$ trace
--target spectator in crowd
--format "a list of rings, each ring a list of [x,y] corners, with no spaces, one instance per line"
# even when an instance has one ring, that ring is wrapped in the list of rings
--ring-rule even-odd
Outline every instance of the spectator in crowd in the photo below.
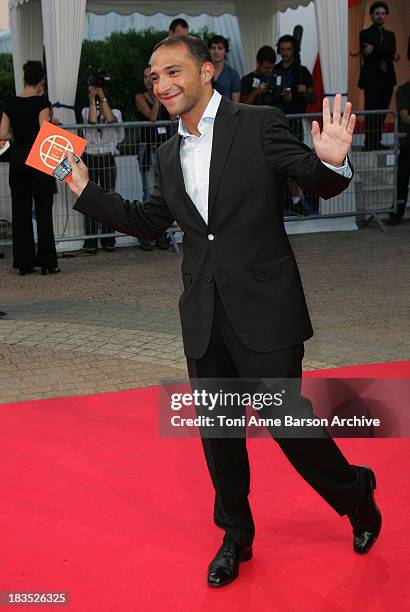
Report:
[[[184,36],[189,34],[189,26],[186,20],[182,18],[175,18],[171,23],[169,27],[169,31],[168,35],[171,37],[174,36]]]
[[[139,157],[140,169],[143,185],[143,193],[144,201],[150,195],[149,190],[149,174],[152,167],[155,162],[157,147],[166,141],[170,136],[166,127],[162,126],[153,126],[148,128],[142,128],[141,147],[143,151]],[[150,121],[154,122],[159,121],[169,120],[170,116],[165,108],[153,94],[153,89],[150,66],[146,66],[143,75],[145,92],[136,94],[135,98],[135,102],[138,113],[137,118],[141,121]],[[155,243],[159,249],[164,250],[169,248],[169,241],[168,236],[165,232]],[[150,241],[139,239],[140,244],[142,249],[146,251],[152,251],[153,247]]]
[[[7,314],[6,312],[2,311],[0,311],[0,317],[6,316]],[[0,259],[4,258],[4,253],[0,253]]]
[[[214,67],[213,86],[216,91],[235,102],[239,102],[241,93],[241,82],[239,73],[225,61],[229,52],[229,42],[224,36],[216,35],[211,38],[209,42],[209,47],[210,53]]]
[[[277,88],[278,98],[278,106],[288,115],[305,113],[308,105],[314,103],[316,99],[313,78],[307,67],[301,64],[299,44],[292,35],[284,35],[278,39],[277,52],[281,57],[281,61],[275,65],[273,77]],[[314,194],[304,194],[300,188],[293,180],[289,178],[286,193],[287,201],[285,205],[289,212],[301,215],[316,213],[319,208],[319,197]],[[303,122],[301,118],[290,118],[289,123],[296,136],[302,141],[304,140]]]
[[[407,203],[410,172],[410,78],[407,82],[398,87],[396,94],[396,100],[397,110],[399,114],[399,124],[400,148],[398,158],[397,191],[397,213],[390,213],[389,225],[397,225],[405,213]]]
[[[256,67],[254,71],[245,76],[241,80],[241,93],[240,102],[255,105],[264,105],[269,94],[268,85],[271,81],[274,67],[276,60],[276,54],[272,47],[266,45],[259,49],[256,58]]]
[[[106,192],[115,190],[116,172],[116,167],[114,155],[118,153],[117,145],[124,139],[124,129],[120,127],[116,128],[106,128],[97,127],[84,129],[84,135],[88,142],[84,154],[84,161],[88,166],[94,182],[98,183]],[[104,77],[97,75],[93,80],[93,84],[89,85],[89,106],[82,109],[83,122],[87,124],[113,124],[122,122],[122,115],[119,109],[112,109],[109,102],[107,87]],[[111,233],[110,228],[86,216],[85,221],[85,234],[90,235],[97,235],[99,226],[102,234]],[[97,254],[98,242],[98,237],[85,239],[83,247],[88,254]],[[115,250],[115,237],[103,237],[100,242],[105,251],[111,252]]]
[[[41,267],[42,274],[62,272],[58,266],[53,227],[52,208],[55,189],[55,178],[26,165],[25,161],[43,122],[50,119],[50,102],[45,96],[45,82],[42,64],[38,61],[29,61],[23,66],[24,80],[24,89],[20,95],[11,97],[7,103],[2,116],[0,130],[0,140],[13,140],[10,156],[9,181],[12,199],[13,266],[19,270],[20,276],[35,272],[35,266]],[[37,252],[36,254],[32,218],[33,199],[37,225]]]
[[[395,36],[393,32],[384,29],[384,24],[389,11],[388,5],[383,2],[374,2],[370,8],[370,15],[373,23],[370,27],[360,32],[360,46],[363,60],[358,85],[364,92],[364,104],[365,110],[387,109],[389,106],[396,79],[393,62],[398,60],[400,56],[396,51]],[[382,131],[385,115],[370,115],[365,117],[365,137],[364,150],[377,150],[389,148],[381,143]]]
[[[308,105],[314,103],[316,98],[313,79],[311,74],[307,68],[301,64],[299,45],[293,36],[289,35],[284,35],[278,40],[277,51],[281,57],[281,61],[274,68],[274,77],[280,93],[280,101],[279,105],[285,114],[300,114],[305,113]],[[290,119],[289,122],[296,136],[303,141],[303,127],[301,119]]]

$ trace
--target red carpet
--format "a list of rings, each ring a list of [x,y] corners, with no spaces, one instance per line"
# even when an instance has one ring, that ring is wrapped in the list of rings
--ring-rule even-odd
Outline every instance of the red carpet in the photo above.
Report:
[[[157,389],[150,388],[118,393],[1,405],[0,455],[2,491],[0,510],[1,529],[0,592],[68,592],[71,600],[67,610],[85,612],[184,611],[292,611],[405,610],[409,605],[409,549],[410,463],[409,440],[347,439],[337,441],[352,463],[372,465],[378,478],[377,500],[383,512],[384,525],[379,541],[367,557],[353,554],[350,524],[335,513],[293,470],[275,443],[268,439],[249,439],[252,479],[251,499],[256,525],[254,560],[241,566],[241,579],[221,590],[206,587],[206,566],[220,543],[222,532],[211,523],[212,491],[199,439],[170,440],[158,438]],[[410,362],[326,371],[330,376],[410,376]],[[19,610],[33,610],[22,605]],[[325,372],[306,373],[316,376]]]

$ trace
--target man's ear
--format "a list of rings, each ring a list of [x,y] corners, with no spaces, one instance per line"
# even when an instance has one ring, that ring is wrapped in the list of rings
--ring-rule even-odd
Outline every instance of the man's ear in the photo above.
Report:
[[[206,62],[202,65],[201,70],[201,76],[203,84],[205,84],[211,82],[213,77],[214,71],[214,67],[212,63],[210,62]]]

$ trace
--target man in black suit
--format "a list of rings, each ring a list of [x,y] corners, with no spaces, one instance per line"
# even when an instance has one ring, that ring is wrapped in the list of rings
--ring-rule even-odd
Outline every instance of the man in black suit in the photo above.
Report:
[[[358,85],[364,92],[364,102],[365,110],[388,109],[396,79],[393,62],[400,58],[396,50],[395,36],[393,32],[384,29],[384,24],[389,11],[387,4],[383,2],[376,2],[371,5],[369,13],[373,22],[370,27],[360,32],[360,46],[363,60]],[[371,150],[389,148],[381,143],[382,131],[385,115],[370,115],[365,117],[365,137],[364,150]]]
[[[191,380],[261,378],[296,379],[299,390],[304,341],[313,334],[297,266],[284,227],[281,208],[284,185],[288,176],[294,177],[304,190],[329,198],[346,188],[352,173],[347,158],[355,123],[349,102],[341,117],[341,95],[336,96],[332,121],[327,98],[323,104],[323,132],[313,121],[312,134],[316,154],[295,137],[281,111],[271,107],[257,107],[233,103],[212,90],[213,67],[207,48],[198,38],[188,37],[169,38],[155,46],[151,65],[154,93],[171,114],[180,116],[179,133],[159,147],[155,190],[144,203],[127,201],[117,194],[107,194],[89,180],[86,165],[73,163],[73,176],[69,186],[78,198],[74,208],[123,232],[150,240],[158,236],[176,219],[184,233],[184,256],[182,267],[184,290],[179,303],[185,352]],[[275,438],[295,468],[341,516],[347,514],[353,526],[355,551],[366,553],[379,535],[381,518],[373,497],[374,473],[368,468],[350,465],[329,435],[318,438]],[[208,586],[222,586],[237,578],[240,562],[251,558],[254,527],[248,500],[249,486],[249,466],[245,438],[203,438],[202,443],[215,491],[214,522],[225,530],[223,542],[208,569]],[[311,404],[298,395],[305,414],[312,414]]]

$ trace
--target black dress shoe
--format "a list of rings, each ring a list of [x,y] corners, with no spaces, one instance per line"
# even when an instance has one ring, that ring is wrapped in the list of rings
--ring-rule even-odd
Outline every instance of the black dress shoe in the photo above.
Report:
[[[368,489],[365,497],[363,501],[353,512],[348,514],[349,519],[353,528],[354,539],[353,544],[354,551],[361,554],[367,553],[373,545],[377,539],[381,529],[382,519],[381,514],[375,502],[374,495],[374,491],[376,488],[376,480],[374,472],[367,465],[359,468],[366,471],[366,476],[368,483]]]
[[[62,272],[60,271],[62,270],[58,267],[49,267],[43,266],[41,269],[41,274],[43,275],[47,275],[48,273],[53,274]]]
[[[208,569],[208,586],[215,587],[220,587],[230,583],[238,577],[239,573],[239,565],[242,561],[246,561],[252,559],[252,546],[241,546],[229,538],[225,536],[222,545],[211,562]]]
[[[33,273],[36,271],[34,267],[32,268],[19,268],[19,274],[22,276]]]

